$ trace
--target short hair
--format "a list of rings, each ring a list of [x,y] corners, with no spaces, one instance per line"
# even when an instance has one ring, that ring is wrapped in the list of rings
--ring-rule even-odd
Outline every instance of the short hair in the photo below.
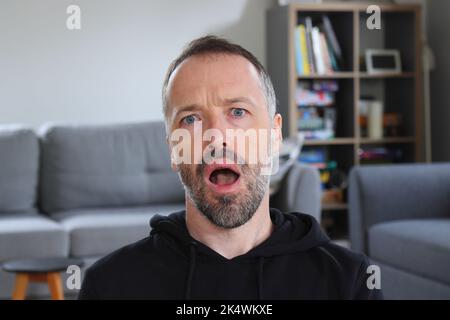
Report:
[[[210,54],[222,54],[237,55],[243,57],[251,63],[256,69],[259,75],[261,87],[265,96],[269,114],[272,118],[276,112],[276,97],[273,85],[268,74],[263,66],[253,54],[244,48],[225,39],[212,35],[208,35],[196,39],[192,41],[187,45],[179,56],[170,64],[163,83],[162,94],[163,111],[165,120],[167,120],[167,88],[171,77],[173,73],[182,62],[192,56]]]

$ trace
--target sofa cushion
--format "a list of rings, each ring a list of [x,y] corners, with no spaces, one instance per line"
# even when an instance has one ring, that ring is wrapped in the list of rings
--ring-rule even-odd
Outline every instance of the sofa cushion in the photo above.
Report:
[[[169,205],[158,205],[143,207],[114,208],[89,209],[68,211],[55,214],[51,217],[60,222],[63,227],[70,233],[70,255],[75,257],[94,256],[101,256],[148,236],[150,231],[149,220],[156,214],[166,215],[173,212],[184,209],[184,203],[177,203]]]
[[[402,220],[377,224],[373,226],[369,229],[369,256],[374,259],[404,270],[420,275],[427,278],[450,284],[450,219],[441,218],[443,219],[428,219]]]
[[[55,126],[48,126],[42,130],[42,145],[41,204],[44,211],[50,213],[65,210],[98,207],[131,206],[140,206],[158,203],[179,202],[184,200],[184,190],[178,176],[170,167],[169,149],[165,139],[165,130],[163,122],[146,122],[142,123],[113,125]]]
[[[68,255],[69,244],[68,241],[68,233],[57,223],[44,216],[34,212],[28,212],[26,213],[17,213],[9,214],[5,213],[0,215],[0,261],[40,257],[64,257]]]
[[[35,206],[37,189],[39,157],[39,147],[37,137],[32,130],[15,126],[5,125],[0,127],[0,213],[4,212],[30,210]]]

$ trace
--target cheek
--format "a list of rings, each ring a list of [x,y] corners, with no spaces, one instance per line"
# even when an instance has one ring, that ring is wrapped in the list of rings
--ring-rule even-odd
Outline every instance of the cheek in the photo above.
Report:
[[[194,187],[199,179],[198,174],[196,171],[196,166],[193,165],[189,165],[183,164],[178,166],[179,172],[182,178],[184,183],[191,187]]]

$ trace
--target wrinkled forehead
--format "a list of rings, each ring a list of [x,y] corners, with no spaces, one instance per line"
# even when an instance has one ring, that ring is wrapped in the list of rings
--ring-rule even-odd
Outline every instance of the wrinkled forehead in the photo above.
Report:
[[[253,65],[250,61],[238,55],[224,54],[204,54],[190,57],[181,63],[171,76],[168,84],[166,96],[169,112],[171,107],[180,105],[201,103],[205,98],[230,98],[233,96],[242,96],[249,95],[258,100],[264,97],[258,70]]]

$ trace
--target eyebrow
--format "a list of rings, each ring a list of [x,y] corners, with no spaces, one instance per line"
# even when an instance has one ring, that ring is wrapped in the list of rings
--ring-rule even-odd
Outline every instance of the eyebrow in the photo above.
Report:
[[[255,104],[252,99],[242,96],[240,97],[230,98],[224,99],[224,101],[225,105],[229,105],[235,103],[239,103],[243,102],[255,107]],[[186,112],[193,111],[200,109],[200,106],[196,104],[193,104],[189,105],[178,107],[173,118],[174,119],[176,119],[180,113]]]
[[[191,104],[193,105],[182,106],[178,108],[177,109],[173,118],[175,119],[180,113],[185,112],[194,111],[199,109],[200,107],[196,104]]]
[[[233,98],[225,99],[225,104],[229,105],[230,104],[242,102],[246,103],[254,107],[255,107],[255,104],[252,99],[242,96],[243,97],[239,97]]]

